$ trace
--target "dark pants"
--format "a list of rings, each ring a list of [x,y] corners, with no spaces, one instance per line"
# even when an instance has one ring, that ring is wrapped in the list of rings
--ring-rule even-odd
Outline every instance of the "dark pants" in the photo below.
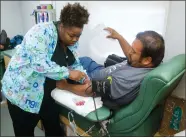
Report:
[[[1,59],[1,57],[0,57],[0,102],[4,99],[2,98],[1,88],[2,88],[1,80],[2,80],[5,71],[5,63],[4,63],[4,59]],[[1,51],[0,51],[1,52]],[[1,56],[1,55],[0,56]]]
[[[44,127],[45,135],[46,136],[65,136],[65,132],[64,131],[61,127],[60,125],[59,114],[59,110],[58,106],[55,102],[51,97],[52,96],[44,96],[43,100],[39,114],[35,114],[27,112],[12,104],[8,101],[8,106],[9,112],[13,122],[13,126],[15,134],[15,136],[34,136],[34,130],[39,120],[40,118]]]

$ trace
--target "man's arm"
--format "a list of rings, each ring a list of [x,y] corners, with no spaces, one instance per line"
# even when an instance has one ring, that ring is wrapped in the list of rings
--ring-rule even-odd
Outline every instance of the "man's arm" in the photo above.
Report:
[[[119,42],[124,54],[125,54],[126,58],[127,57],[129,56],[129,52],[131,49],[131,47],[129,43],[117,32],[113,29],[109,27],[104,29],[105,30],[106,30],[110,32],[110,35],[107,36],[107,38],[117,39]]]
[[[88,96],[92,96],[93,95],[92,90],[91,84],[90,83],[82,84],[70,84],[65,80],[61,80],[56,82],[56,87],[63,90],[67,90],[72,92],[78,95],[86,97]]]
[[[65,80],[58,81],[56,82],[56,86],[57,88],[70,91],[78,95],[86,97],[89,96],[93,96],[95,92],[96,97],[97,96],[106,97],[108,96],[111,97],[111,87],[112,79],[110,75],[107,79],[101,80],[92,80],[92,82],[88,82],[88,83],[79,85],[75,84],[70,84]]]

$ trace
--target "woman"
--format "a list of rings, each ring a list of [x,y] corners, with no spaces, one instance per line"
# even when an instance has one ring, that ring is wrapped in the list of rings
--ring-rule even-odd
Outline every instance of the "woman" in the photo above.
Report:
[[[58,22],[52,22],[40,24],[34,26],[29,30],[25,36],[23,42],[19,46],[15,54],[12,58],[2,80],[2,91],[8,101],[8,107],[13,123],[14,131],[16,136],[34,136],[34,129],[40,118],[43,124],[46,136],[65,136],[64,132],[60,128],[59,116],[59,112],[58,107],[55,102],[50,95],[51,91],[56,87],[56,80],[68,79],[82,83],[85,78],[86,78],[86,74],[79,62],[76,51],[78,47],[78,40],[82,32],[84,24],[88,23],[89,14],[87,10],[83,7],[77,3],[67,5],[61,10],[60,21]]]

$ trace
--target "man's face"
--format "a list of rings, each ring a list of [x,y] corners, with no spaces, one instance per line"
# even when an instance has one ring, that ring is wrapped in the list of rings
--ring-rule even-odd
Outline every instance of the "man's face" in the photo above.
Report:
[[[79,38],[81,35],[83,29],[82,28],[74,27],[64,27],[61,23],[60,28],[60,38],[63,43],[68,46],[71,46],[75,44],[79,39]]]
[[[141,57],[143,49],[143,45],[140,40],[136,39],[135,39],[132,44],[132,47],[130,51],[129,52],[128,60],[128,64],[134,67],[148,67],[151,63],[152,60],[151,57],[143,58]]]

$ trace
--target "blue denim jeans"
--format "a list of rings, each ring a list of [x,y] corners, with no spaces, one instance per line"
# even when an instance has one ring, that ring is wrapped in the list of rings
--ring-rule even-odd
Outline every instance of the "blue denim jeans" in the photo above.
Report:
[[[100,70],[106,68],[104,66],[97,63],[89,57],[80,57],[79,60],[80,58],[80,62],[85,70],[87,71],[87,75],[90,76],[91,73],[97,70]]]

